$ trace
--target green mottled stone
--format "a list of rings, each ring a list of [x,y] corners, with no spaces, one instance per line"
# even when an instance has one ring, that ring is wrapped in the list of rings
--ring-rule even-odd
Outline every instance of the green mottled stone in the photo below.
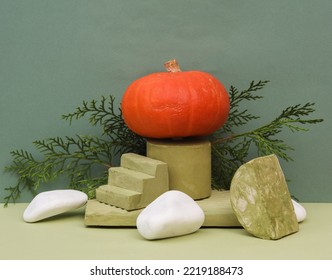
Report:
[[[242,226],[249,232],[257,237],[265,239],[279,239],[290,234],[297,232],[299,228],[297,220],[285,178],[279,163],[278,158],[273,154],[268,156],[260,157],[250,161],[239,168],[236,172],[231,182],[230,193],[231,204],[234,212]]]

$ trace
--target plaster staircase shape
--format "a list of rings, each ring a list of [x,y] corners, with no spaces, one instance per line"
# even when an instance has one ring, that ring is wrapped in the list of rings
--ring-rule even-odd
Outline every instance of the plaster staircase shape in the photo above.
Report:
[[[169,190],[169,181],[168,168],[167,164],[161,161],[153,159],[133,153],[126,153],[121,156],[120,167],[112,167],[109,169],[108,184],[99,187],[96,191],[96,200],[117,207],[122,208],[129,211],[144,208],[163,193]]]

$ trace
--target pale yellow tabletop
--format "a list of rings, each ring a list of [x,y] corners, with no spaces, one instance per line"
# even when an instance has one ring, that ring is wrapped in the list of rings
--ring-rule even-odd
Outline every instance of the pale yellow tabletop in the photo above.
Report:
[[[241,260],[256,259],[300,259],[332,259],[332,204],[322,203],[311,203],[303,204],[308,214],[307,219],[301,224],[299,232],[276,241],[258,239],[250,235],[242,228],[202,228],[197,232],[190,235],[155,241],[148,241],[143,239],[135,228],[107,228],[85,227],[84,222],[84,208],[39,222],[32,224],[25,223],[22,219],[22,214],[28,204],[21,204],[9,205],[6,209],[0,204],[0,219],[1,223],[0,240],[0,259],[6,260],[21,259],[37,259],[56,260],[61,259],[68,260],[75,259],[79,260],[90,259],[100,260],[104,259],[133,260],[144,260],[149,259],[162,260],[166,259],[187,260],[194,259],[198,260],[215,259]]]

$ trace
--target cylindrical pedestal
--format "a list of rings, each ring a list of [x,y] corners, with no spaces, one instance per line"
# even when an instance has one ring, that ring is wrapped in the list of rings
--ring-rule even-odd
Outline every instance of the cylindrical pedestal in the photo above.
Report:
[[[168,164],[170,190],[178,190],[185,193],[194,199],[201,199],[209,197],[211,193],[211,143],[207,140],[147,140],[147,155],[148,157],[162,161]]]

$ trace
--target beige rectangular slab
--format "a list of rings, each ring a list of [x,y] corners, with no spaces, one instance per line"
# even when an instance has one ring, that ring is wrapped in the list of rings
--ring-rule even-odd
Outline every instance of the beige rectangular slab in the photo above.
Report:
[[[85,226],[109,226],[113,227],[126,226],[136,226],[136,220],[142,209],[138,210],[128,211],[102,203],[96,200],[89,200],[86,207],[85,216]],[[210,197],[205,199],[196,201],[205,213],[205,219],[203,227],[237,227],[241,226],[231,208],[229,191],[219,191],[213,190]]]

